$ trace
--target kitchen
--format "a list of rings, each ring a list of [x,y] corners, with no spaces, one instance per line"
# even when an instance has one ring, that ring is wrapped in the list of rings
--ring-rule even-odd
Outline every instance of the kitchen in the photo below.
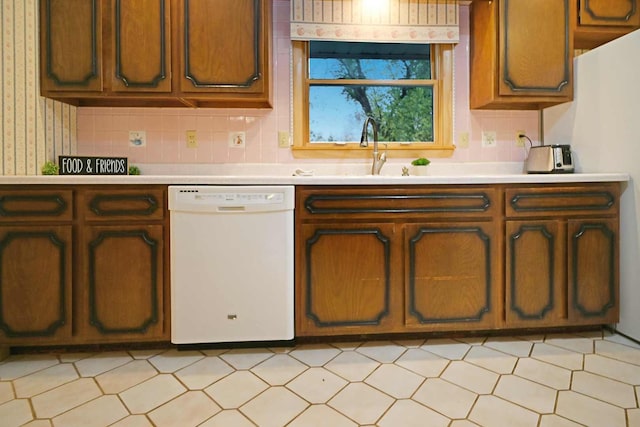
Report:
[[[275,145],[280,131],[288,132],[290,127],[288,28],[289,22],[288,2],[275,1],[274,6],[274,70],[274,108],[270,110],[222,110],[144,109],[142,114],[136,109],[81,107],[75,112],[67,106],[44,101],[43,116],[25,114],[23,119],[20,114],[14,116],[18,121],[4,129],[16,129],[20,120],[42,125],[53,132],[50,137],[42,138],[48,145],[27,150],[14,150],[15,158],[11,155],[13,139],[5,138],[5,158],[3,174],[36,174],[44,152],[63,154],[127,156],[131,163],[142,164],[143,175],[147,164],[177,163],[175,167],[176,174],[184,174],[180,164],[206,172],[210,168],[226,168],[234,175],[233,165],[239,163],[266,170],[273,166],[290,173],[297,168],[318,168],[317,162],[295,159],[288,148],[280,148]],[[524,149],[515,145],[514,141],[517,130],[524,130],[533,141],[540,141],[537,111],[470,111],[468,105],[468,89],[464,83],[466,66],[456,66],[455,128],[461,134],[468,130],[469,142],[466,148],[460,142],[451,158],[433,160],[434,171],[448,171],[452,164],[460,171],[467,163],[483,162],[485,169],[475,164],[482,171],[513,162],[521,164],[524,157]],[[128,132],[133,129],[147,131],[147,141],[144,147],[129,147]],[[246,148],[229,147],[227,143],[228,132],[247,132]],[[482,147],[480,136],[483,130],[496,130],[497,142],[495,147]],[[185,132],[192,129],[198,130],[198,149],[187,149],[184,139]],[[399,172],[406,161],[391,158],[386,166],[388,173]],[[375,352],[375,344],[363,344],[361,352],[349,350],[349,358]],[[15,99],[16,109],[21,106],[27,111],[37,110],[38,103]],[[27,147],[29,132],[15,132],[17,147]],[[468,61],[466,49],[456,49],[456,60]],[[462,6],[460,20],[462,30],[468,20],[468,11]],[[468,34],[461,30],[461,46],[468,42]],[[61,114],[61,124],[47,114]],[[18,92],[4,91],[5,100]],[[538,343],[538,347],[550,351],[554,348]],[[334,348],[323,348],[327,354],[334,354]],[[567,342],[583,343],[581,337]],[[365,168],[369,166],[369,159],[360,164]],[[77,138],[72,132],[77,122]],[[44,132],[36,126],[32,133]],[[415,353],[412,348],[408,349],[406,355]],[[34,15],[25,10],[25,18]],[[456,135],[456,141],[461,141],[460,135]],[[459,340],[451,343],[458,347]],[[450,177],[442,178],[451,181]]]

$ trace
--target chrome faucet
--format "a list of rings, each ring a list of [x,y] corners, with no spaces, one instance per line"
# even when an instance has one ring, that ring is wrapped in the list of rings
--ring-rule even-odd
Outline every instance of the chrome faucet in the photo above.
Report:
[[[373,152],[372,175],[379,175],[382,168],[387,159],[386,147],[385,152],[381,153],[378,152],[378,126],[375,120],[371,117],[367,117],[364,123],[360,143],[360,147],[368,147],[368,127],[371,122],[373,130],[373,144],[374,142]]]

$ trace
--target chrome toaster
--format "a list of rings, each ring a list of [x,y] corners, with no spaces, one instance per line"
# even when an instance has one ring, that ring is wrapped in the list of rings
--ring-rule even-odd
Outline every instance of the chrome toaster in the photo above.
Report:
[[[571,149],[569,145],[542,145],[540,146],[534,146],[530,148],[525,163],[525,169],[527,173],[574,173],[574,164]]]

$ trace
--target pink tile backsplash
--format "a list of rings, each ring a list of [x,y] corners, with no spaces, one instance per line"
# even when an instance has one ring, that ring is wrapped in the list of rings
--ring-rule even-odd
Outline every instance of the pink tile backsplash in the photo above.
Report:
[[[78,155],[102,155],[127,156],[130,163],[283,163],[301,162],[292,156],[290,149],[278,147],[277,137],[278,131],[290,131],[290,77],[289,0],[274,0],[273,79],[273,109],[240,109],[134,108],[78,108],[77,115],[78,142],[77,149]],[[516,132],[523,129],[534,142],[538,140],[538,111],[470,111],[469,106],[469,33],[468,6],[460,6],[460,41],[455,50],[455,108],[454,139],[457,143],[462,132],[469,133],[469,147],[458,147],[452,157],[435,161],[475,162],[520,161],[525,157],[524,149],[515,145]],[[129,147],[128,130],[146,131],[146,145],[142,147]],[[244,148],[228,147],[228,132],[246,131],[246,143]],[[496,132],[497,140],[496,147],[485,148],[481,146],[482,130]],[[186,130],[197,130],[198,148],[186,148]]]

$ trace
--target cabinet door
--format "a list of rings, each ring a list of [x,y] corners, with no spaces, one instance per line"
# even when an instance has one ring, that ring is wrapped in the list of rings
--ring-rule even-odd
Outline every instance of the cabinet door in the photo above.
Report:
[[[397,307],[401,300],[401,289],[397,289],[396,273],[393,269],[397,262],[393,239],[395,228],[393,224],[306,224],[301,227],[301,237],[297,240],[302,243],[297,249],[301,262],[297,267],[296,312],[296,335],[302,336],[389,332],[398,322],[399,311]]]
[[[499,63],[498,91],[500,96],[538,96],[561,97],[572,96],[573,90],[571,81],[572,71],[573,46],[570,21],[571,9],[569,0],[500,0]]]
[[[170,13],[169,0],[139,0],[135,1],[117,0],[111,0],[111,11],[112,53],[110,58],[113,68],[111,90],[115,92],[171,92],[171,46]]]
[[[178,38],[182,52],[180,59],[180,91],[185,92],[217,92],[262,93],[266,88],[265,75],[268,51],[268,41],[264,31],[267,22],[268,1],[260,0],[179,0]]]
[[[90,342],[135,341],[164,338],[163,313],[163,225],[116,225],[112,226],[83,226],[82,249],[83,257],[82,280],[79,284],[78,294],[80,299],[76,301],[76,311],[80,317],[77,321],[79,339]]]
[[[568,220],[568,251],[569,269],[568,273],[569,293],[569,318],[572,323],[581,324],[597,324],[614,323],[618,321],[619,313],[618,230],[618,219],[583,219],[583,220]]]
[[[506,263],[505,268],[506,276],[506,323],[508,327],[530,327],[557,326],[559,322],[565,322],[567,317],[566,256],[565,237],[565,222],[552,220],[506,221]]]
[[[409,328],[418,328],[427,330],[482,329],[496,327],[498,319],[496,315],[501,312],[499,289],[495,284],[500,276],[498,269],[498,248],[494,223],[427,223],[405,226],[406,280],[406,323]]]
[[[616,26],[627,27],[640,26],[640,12],[638,0],[580,0],[579,25],[586,26]]]
[[[0,227],[0,343],[47,344],[69,339],[71,335],[71,282],[72,231],[70,225],[64,226],[4,226]]]
[[[102,72],[102,43],[101,20],[102,14],[99,0],[41,0],[40,5],[40,33],[41,41],[40,45],[41,89],[43,94],[49,91],[99,92],[103,90]]]

